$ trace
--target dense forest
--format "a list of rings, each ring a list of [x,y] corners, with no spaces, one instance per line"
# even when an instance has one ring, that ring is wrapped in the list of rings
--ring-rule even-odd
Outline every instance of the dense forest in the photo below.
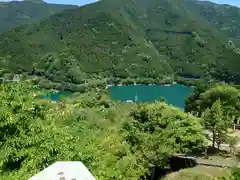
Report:
[[[210,23],[199,14],[193,7],[188,8],[185,1],[164,0],[160,2],[156,0],[150,2],[143,0],[125,0],[121,1],[113,0],[105,0],[88,5],[75,9],[69,9],[55,14],[44,20],[28,26],[18,27],[0,35],[0,65],[2,69],[1,75],[9,77],[11,73],[28,75],[41,77],[44,81],[56,83],[63,82],[78,84],[90,79],[102,79],[107,77],[120,78],[152,78],[154,79],[169,76],[191,77],[223,80],[229,82],[239,82],[239,51],[233,41],[229,40],[228,34],[221,31],[213,24]]]
[[[26,0],[19,2],[20,1],[2,2],[0,0],[0,32],[3,32],[15,27],[19,26],[19,25],[32,23],[46,18],[52,14],[59,12],[65,9],[77,8],[79,6],[68,5],[48,4],[41,0]]]
[[[111,100],[105,90],[97,91],[93,89],[85,93],[74,93],[71,98],[65,99],[65,104],[57,103],[53,103],[49,100],[45,99],[39,99],[39,94],[48,92],[46,91],[32,91],[33,87],[37,88],[33,83],[29,82],[4,84],[0,88],[0,99],[1,103],[0,114],[1,141],[0,154],[1,169],[0,176],[2,180],[11,180],[20,179],[25,180],[52,163],[59,160],[80,160],[85,164],[97,179],[116,180],[128,179],[136,180],[147,175],[149,171],[152,167],[169,167],[168,158],[175,154],[202,152],[206,144],[206,138],[203,132],[204,129],[212,129],[212,127],[217,127],[215,140],[218,141],[220,132],[226,134],[226,129],[233,124],[233,116],[239,116],[235,107],[240,100],[236,99],[230,101],[231,97],[240,97],[240,92],[233,87],[226,84],[218,84],[207,89],[201,94],[201,101],[205,110],[203,114],[198,117],[192,115],[172,106],[166,104],[164,101],[145,104],[137,104],[119,103]],[[209,103],[209,96],[214,95],[215,91],[219,98],[215,102],[212,97]],[[225,179],[230,180],[230,176],[239,178],[239,174],[229,174],[229,179],[227,173]],[[194,102],[190,101],[188,107],[191,102],[194,107]],[[229,107],[233,109],[230,114]],[[221,97],[229,97],[229,99],[225,99]],[[225,114],[229,115],[227,120]],[[230,137],[226,137],[226,142],[229,138]],[[224,89],[230,89],[226,92]]]
[[[178,179],[183,180],[240,180],[240,168],[222,168],[225,172],[217,173],[207,174],[199,169],[197,175],[192,167],[187,169],[188,178],[182,174],[175,176],[170,159],[175,156],[186,155],[211,160],[212,156],[208,152],[214,149],[214,155],[221,158],[226,156],[239,162],[239,138],[233,135],[235,124],[240,124],[240,67],[239,60],[240,56],[238,36],[240,8],[193,0],[104,0],[81,7],[49,4],[39,0],[29,0],[21,2],[0,3],[0,160],[0,180],[25,180],[57,161],[82,161],[97,180],[122,180],[157,179],[152,170],[160,169],[166,180]],[[194,86],[194,90],[186,100],[185,109],[180,109],[169,104],[163,99],[149,103],[132,102],[132,103],[112,101],[105,85],[120,84],[162,84],[181,83]],[[71,96],[63,98],[59,103],[41,96],[57,90],[65,90],[74,92]],[[227,144],[228,150],[221,150],[221,144]]]
[[[239,43],[240,33],[240,9],[237,7],[232,6],[228,5],[223,5],[215,4],[211,2],[207,1],[199,1],[185,0],[185,6],[188,8],[194,8],[198,14],[199,14],[206,20],[210,23],[214,25],[221,32],[225,34],[230,38],[237,43]]]

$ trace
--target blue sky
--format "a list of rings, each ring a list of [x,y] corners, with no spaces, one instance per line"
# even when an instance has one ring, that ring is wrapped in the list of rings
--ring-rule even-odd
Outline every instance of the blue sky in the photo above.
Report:
[[[229,4],[240,7],[240,0],[212,0],[213,2],[221,4]]]
[[[44,0],[49,3],[65,4],[69,4],[82,5],[98,1],[96,0]],[[229,4],[240,7],[240,0],[210,0],[213,2],[221,4]],[[1,1],[11,1],[9,0],[0,0]]]
[[[98,0],[44,0],[45,2],[59,4],[68,4],[81,5],[79,6],[84,5],[90,3],[96,2]],[[6,1],[8,2],[12,0],[0,0],[1,1]],[[17,1],[21,1],[19,0],[14,0]]]

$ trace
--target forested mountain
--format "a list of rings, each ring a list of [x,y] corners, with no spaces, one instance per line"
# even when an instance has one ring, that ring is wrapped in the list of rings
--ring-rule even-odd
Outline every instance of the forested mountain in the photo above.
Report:
[[[19,73],[26,72],[30,72],[30,74],[43,76],[53,81],[66,81],[74,83],[82,82],[82,79],[94,76],[107,77],[118,77],[122,78],[129,77],[149,77],[156,78],[165,75],[172,75],[201,77],[206,76],[228,81],[240,82],[239,64],[240,53],[233,43],[229,40],[227,34],[219,30],[216,25],[208,22],[195,8],[190,8],[185,5],[187,1],[177,0],[153,0],[149,1],[145,0],[103,0],[99,2],[75,9],[70,9],[57,13],[42,21],[28,26],[23,26],[1,34],[0,39],[1,68]],[[190,3],[195,3],[198,1],[193,1]]]
[[[154,179],[176,170],[183,175],[179,170],[183,164],[196,166],[199,157],[203,162],[216,162],[224,167],[239,162],[238,137],[232,129],[240,120],[240,85],[215,82],[213,78],[240,83],[240,51],[238,47],[237,34],[221,29],[228,24],[224,14],[215,19],[224,20],[220,27],[213,21],[214,17],[205,17],[199,7],[206,5],[220,7],[216,5],[192,0],[102,0],[96,3],[77,8],[72,8],[57,12],[34,23],[24,24],[0,33],[0,180],[25,180],[57,161],[81,161],[89,170],[97,180],[127,180]],[[152,84],[159,81],[198,82],[195,88],[186,101],[185,111],[167,104],[168,100],[163,98],[158,101],[142,103],[140,101],[128,103],[111,100],[109,90],[105,89],[107,84],[132,83],[146,80]],[[239,169],[218,173],[213,166],[214,172],[207,167],[207,172],[201,168],[197,174],[195,168],[187,168],[187,177],[168,176],[172,179],[186,180],[197,179],[240,180]],[[28,11],[39,12],[34,8],[45,7],[38,13],[43,14],[49,5],[41,1],[29,0],[24,2],[1,3],[0,16],[6,6],[28,4]],[[52,89],[58,89],[62,92],[68,88],[77,91],[70,96],[52,100],[47,96],[59,94]],[[170,160],[177,155],[187,155],[188,162]]]
[[[185,6],[188,8],[193,9],[206,20],[210,23],[215,25],[218,30],[224,33],[229,37],[236,41],[236,39],[239,43],[240,37],[240,8],[234,6],[226,5],[221,5],[206,1],[185,0]]]
[[[34,22],[34,21],[43,19],[55,13],[65,9],[76,8],[79,6],[65,5],[53,4],[49,4],[41,0],[25,0],[20,2],[18,1],[4,2],[0,2],[0,32],[6,31],[10,29],[19,25]]]

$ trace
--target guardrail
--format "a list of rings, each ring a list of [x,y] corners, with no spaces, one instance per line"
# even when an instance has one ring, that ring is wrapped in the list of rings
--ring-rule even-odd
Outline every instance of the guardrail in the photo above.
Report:
[[[220,167],[224,167],[222,168],[226,167],[230,168],[235,167],[240,167],[240,164],[239,163],[234,161],[220,160],[211,160],[199,158],[197,160],[197,164],[200,165],[207,166]]]
[[[206,159],[201,157],[187,156],[181,156],[177,155],[179,156],[174,156],[171,158],[170,159],[171,169],[178,170],[184,168],[195,167],[193,166],[200,165],[206,166],[221,167],[226,167],[230,168],[235,167],[240,167],[240,163],[237,161],[231,160],[227,160],[223,159],[219,160]]]
[[[240,124],[234,124],[234,129],[236,129],[240,130]]]

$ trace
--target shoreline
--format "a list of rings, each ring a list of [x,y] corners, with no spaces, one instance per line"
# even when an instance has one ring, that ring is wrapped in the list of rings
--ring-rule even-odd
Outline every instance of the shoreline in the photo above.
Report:
[[[105,89],[108,89],[109,87],[116,86],[121,87],[122,86],[135,85],[133,86],[142,85],[153,86],[158,85],[168,87],[176,84],[180,84],[174,81],[173,83],[167,84],[150,84],[152,83],[147,84],[141,83],[143,84],[139,83],[139,84],[135,82],[136,83],[126,84],[122,83],[116,84],[110,84],[106,85]]]

